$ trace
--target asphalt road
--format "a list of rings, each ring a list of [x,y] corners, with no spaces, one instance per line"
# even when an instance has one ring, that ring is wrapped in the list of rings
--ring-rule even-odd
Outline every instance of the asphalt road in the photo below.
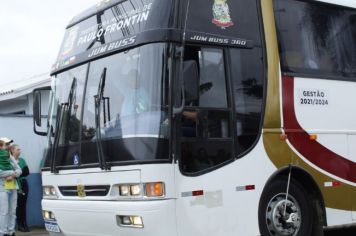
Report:
[[[324,236],[356,236],[356,226],[351,228],[340,230],[328,230],[324,232]]]
[[[31,231],[26,233],[20,232],[19,231],[17,232],[16,233],[17,236],[49,236],[49,235],[45,229],[39,228],[31,228]]]
[[[324,236],[356,236],[356,227],[354,227],[352,228],[340,230],[328,230],[324,232]],[[38,228],[33,228],[32,227],[31,232],[25,233],[20,232],[16,232],[16,235],[21,236],[49,236],[49,235],[44,229]]]

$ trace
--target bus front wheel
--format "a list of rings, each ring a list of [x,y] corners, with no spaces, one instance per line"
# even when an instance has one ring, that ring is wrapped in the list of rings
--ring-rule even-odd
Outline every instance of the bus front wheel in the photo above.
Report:
[[[297,182],[291,179],[289,188],[288,197],[286,193],[287,187],[287,179],[279,179],[266,186],[262,194],[259,206],[259,227],[262,236],[302,236],[311,235],[313,224],[313,208],[311,199],[305,189]]]

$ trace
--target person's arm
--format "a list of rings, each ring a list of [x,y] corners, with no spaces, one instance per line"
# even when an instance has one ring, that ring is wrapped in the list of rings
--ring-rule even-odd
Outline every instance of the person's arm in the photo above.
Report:
[[[17,177],[19,177],[22,173],[22,171],[20,167],[14,157],[10,156],[10,159],[12,163],[14,170],[16,178]]]
[[[197,120],[198,116],[197,112],[195,111],[183,111],[183,116],[188,119],[195,121]]]
[[[20,177],[25,177],[29,175],[29,169],[27,165],[23,168],[22,169],[22,173]]]
[[[6,178],[14,175],[15,172],[12,170],[5,170],[7,171],[0,170],[0,178]]]

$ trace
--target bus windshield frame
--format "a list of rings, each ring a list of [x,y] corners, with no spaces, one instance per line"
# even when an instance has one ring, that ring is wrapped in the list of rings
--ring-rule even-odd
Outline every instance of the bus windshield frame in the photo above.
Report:
[[[151,43],[96,60],[71,69],[56,75],[52,84],[52,96],[49,126],[49,146],[46,157],[45,167],[76,168],[100,165],[100,155],[107,165],[117,165],[141,163],[164,162],[170,162],[169,147],[170,140],[169,89],[169,70],[167,60],[168,43]]]

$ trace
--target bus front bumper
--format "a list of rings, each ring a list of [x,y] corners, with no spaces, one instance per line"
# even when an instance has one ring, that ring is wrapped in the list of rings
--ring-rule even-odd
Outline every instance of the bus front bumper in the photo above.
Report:
[[[54,224],[58,224],[60,233],[50,233],[53,235],[80,236],[88,235],[93,236],[109,236],[113,235],[118,236],[124,235],[125,236],[165,236],[169,235],[172,236],[176,235],[175,204],[175,199],[168,200],[140,201],[79,201],[57,200],[42,200],[42,210],[54,213]],[[143,227],[127,226],[120,224],[120,216],[137,216],[142,218]]]

